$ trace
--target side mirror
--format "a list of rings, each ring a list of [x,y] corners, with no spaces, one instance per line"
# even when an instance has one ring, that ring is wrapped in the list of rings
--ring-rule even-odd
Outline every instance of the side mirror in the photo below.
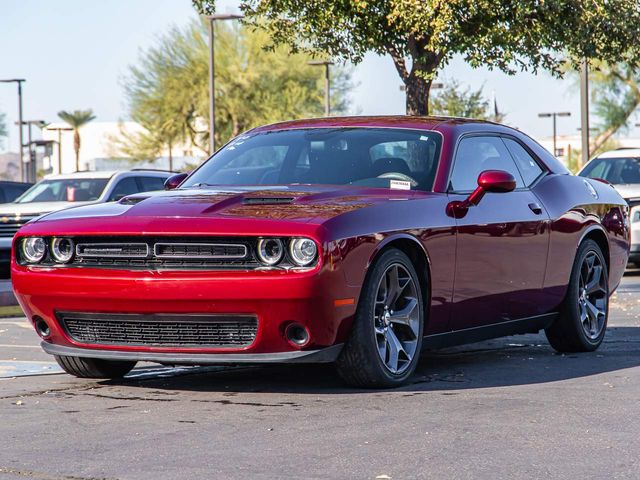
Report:
[[[447,206],[447,213],[455,218],[464,218],[470,206],[477,206],[486,193],[505,193],[513,191],[516,187],[516,180],[510,173],[500,170],[487,170],[480,173],[477,180],[478,186],[464,201],[456,201],[450,202]]]
[[[513,191],[516,187],[516,180],[510,173],[500,170],[487,170],[480,173],[477,180],[478,186],[469,196],[466,201],[471,205],[477,205],[486,193],[505,193]]]
[[[189,174],[187,173],[180,173],[171,176],[164,182],[164,186],[165,190],[172,190],[176,188],[186,179]]]

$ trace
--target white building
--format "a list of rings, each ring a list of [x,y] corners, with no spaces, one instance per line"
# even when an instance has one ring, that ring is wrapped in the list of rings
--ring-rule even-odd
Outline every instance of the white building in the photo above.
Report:
[[[119,151],[116,139],[122,138],[122,132],[132,134],[141,131],[142,127],[135,122],[101,122],[93,121],[80,128],[81,141],[79,166],[81,170],[107,170],[137,168],[169,169],[169,153],[167,149],[153,162],[136,162],[125,156]],[[57,130],[70,128],[65,122],[56,122],[50,124],[42,130],[42,140],[55,141],[51,157],[43,157],[42,170],[46,173],[70,173],[76,171],[76,163],[74,147],[74,132],[70,130]],[[179,145],[172,148],[173,164],[173,170],[179,170],[188,165],[200,164],[207,155],[199,149],[192,146]],[[59,150],[57,141],[61,143]]]

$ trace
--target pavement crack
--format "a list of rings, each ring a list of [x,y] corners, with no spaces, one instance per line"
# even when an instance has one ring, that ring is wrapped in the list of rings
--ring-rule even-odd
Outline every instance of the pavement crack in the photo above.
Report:
[[[4,467],[0,466],[0,474],[9,474],[40,480],[117,480],[112,477],[86,477],[62,475],[63,476],[52,475],[45,472],[41,472],[25,469],[19,469],[8,467]]]

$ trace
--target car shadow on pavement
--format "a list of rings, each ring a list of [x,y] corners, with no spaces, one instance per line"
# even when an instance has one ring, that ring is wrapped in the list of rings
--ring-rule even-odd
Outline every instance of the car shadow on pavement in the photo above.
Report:
[[[610,327],[604,343],[598,351],[592,353],[558,354],[548,344],[543,335],[526,335],[503,338],[471,345],[424,353],[415,373],[406,385],[399,387],[394,391],[417,392],[444,391],[525,385],[562,381],[640,366],[640,327]],[[332,365],[275,365],[267,366],[222,368],[216,367],[203,367],[183,370],[174,376],[164,375],[99,382],[104,385],[163,390],[205,392],[329,394],[372,392],[348,387],[341,381]]]

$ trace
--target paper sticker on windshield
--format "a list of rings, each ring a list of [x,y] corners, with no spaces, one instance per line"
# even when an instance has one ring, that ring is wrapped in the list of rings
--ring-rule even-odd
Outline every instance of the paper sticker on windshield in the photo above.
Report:
[[[411,182],[407,181],[394,180],[390,180],[390,188],[393,189],[406,190],[410,190],[411,188]]]

